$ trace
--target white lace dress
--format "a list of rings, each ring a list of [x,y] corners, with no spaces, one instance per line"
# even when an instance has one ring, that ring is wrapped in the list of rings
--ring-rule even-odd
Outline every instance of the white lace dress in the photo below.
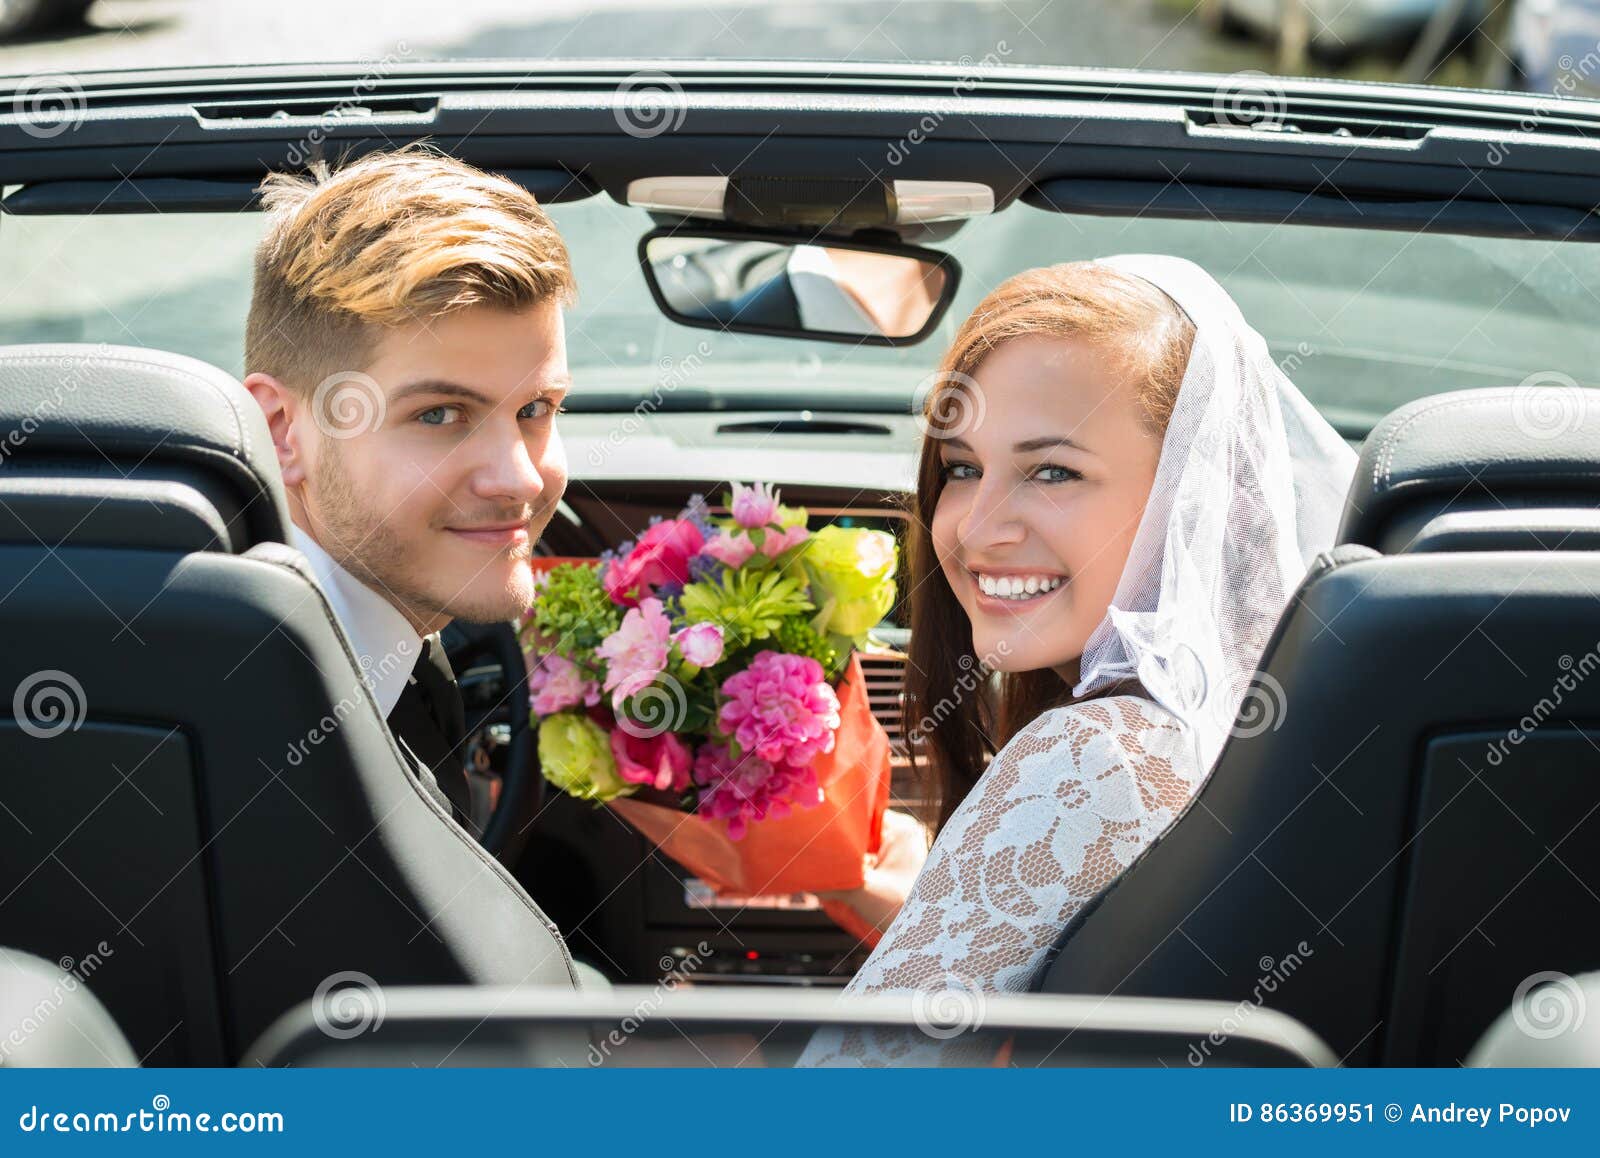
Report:
[[[1040,715],[1003,747],[941,832],[903,908],[844,994],[875,992],[933,993],[952,990],[974,994],[1026,991],[1045,955],[1074,914],[1129,865],[1180,813],[1204,777],[1188,729],[1164,707],[1141,697],[1120,695],[1057,708]],[[825,1030],[813,1037],[798,1065],[880,1066],[982,1064],[992,1061],[999,1043],[984,1036]]]

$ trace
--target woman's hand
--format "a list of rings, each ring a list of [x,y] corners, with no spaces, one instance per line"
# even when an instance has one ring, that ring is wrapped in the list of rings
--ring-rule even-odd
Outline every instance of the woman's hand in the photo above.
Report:
[[[927,857],[930,843],[926,829],[918,820],[908,814],[891,809],[885,811],[879,852],[865,856],[864,884],[855,889],[820,892],[816,895],[823,900],[844,905],[867,926],[868,938],[873,944],[888,927],[904,903]]]

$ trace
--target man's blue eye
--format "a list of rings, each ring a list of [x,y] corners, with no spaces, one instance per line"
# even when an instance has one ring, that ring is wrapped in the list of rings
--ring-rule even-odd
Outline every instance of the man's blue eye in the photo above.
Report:
[[[542,418],[551,413],[551,402],[547,399],[537,399],[524,407],[519,413],[519,417],[526,418]]]
[[[417,415],[417,420],[423,424],[439,426],[452,424],[459,419],[460,408],[456,406],[436,406],[428,409]]]

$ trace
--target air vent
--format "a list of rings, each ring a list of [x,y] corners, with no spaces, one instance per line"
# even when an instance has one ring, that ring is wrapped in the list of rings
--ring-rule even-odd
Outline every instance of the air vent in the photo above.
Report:
[[[891,429],[883,424],[845,419],[820,419],[800,416],[796,417],[751,420],[721,424],[717,428],[717,434],[746,434],[769,435],[793,434],[860,435],[886,436],[892,433]]]
[[[250,101],[194,105],[195,114],[203,121],[279,121],[292,118],[317,118],[328,122],[406,116],[432,116],[438,112],[438,97],[433,95],[386,97],[370,96],[330,102],[326,97],[301,100]]]
[[[1185,109],[1190,125],[1197,130],[1248,130],[1263,133],[1310,137],[1326,137],[1379,142],[1419,142],[1429,134],[1430,127],[1427,123],[1346,117],[1327,117],[1292,113],[1287,110],[1281,93],[1243,93],[1227,93],[1231,100],[1220,100],[1208,108]]]

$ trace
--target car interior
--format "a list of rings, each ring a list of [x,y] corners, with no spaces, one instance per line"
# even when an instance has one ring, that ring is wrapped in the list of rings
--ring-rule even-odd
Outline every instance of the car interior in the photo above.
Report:
[[[983,1012],[997,1065],[1437,1066],[1466,1060],[1530,973],[1600,969],[1600,782],[1588,773],[1600,748],[1600,630],[1600,405],[1576,388],[1529,427],[1529,368],[1577,386],[1600,360],[1593,199],[1600,106],[1540,111],[1518,96],[1306,81],[1288,86],[1281,132],[1217,122],[1207,77],[1021,68],[980,84],[940,130],[890,165],[905,110],[939,100],[941,68],[700,64],[672,69],[684,85],[682,129],[659,137],[630,131],[614,104],[616,66],[399,68],[366,97],[362,116],[327,115],[352,82],[334,66],[101,76],[86,84],[86,121],[70,141],[32,137],[0,116],[0,257],[37,280],[0,304],[0,431],[0,516],[0,688],[21,688],[42,666],[76,674],[86,712],[48,739],[0,717],[0,966],[15,1002],[100,945],[72,1017],[80,1031],[32,1040],[30,1063],[125,1065],[789,1065],[817,1028],[902,1029],[962,1019],[890,999],[834,1000],[870,951],[809,896],[718,895],[608,811],[545,788],[531,739],[527,669],[511,625],[453,626],[444,635],[469,714],[469,770],[495,807],[482,836],[470,834],[410,774],[325,599],[286,537],[288,512],[264,420],[238,381],[259,179],[291,161],[313,125],[329,159],[421,140],[523,183],[548,207],[571,247],[581,295],[568,323],[575,386],[562,421],[573,477],[539,552],[594,557],[735,478],[772,481],[816,520],[903,532],[918,446],[921,391],[954,327],[988,287],[1030,265],[1122,251],[1178,252],[1217,274],[1297,384],[1362,455],[1338,542],[1308,573],[1268,645],[1252,696],[1294,700],[1265,727],[1240,726],[1183,816],[1066,929],[1033,993],[992,997]],[[808,328],[784,273],[799,249],[899,261],[930,288],[926,318],[876,332]],[[892,740],[894,808],[920,806],[900,701],[909,620],[903,592],[862,658],[873,710]],[[312,998],[343,973],[377,980],[385,995],[382,1034],[328,1034]],[[1495,165],[1482,146],[1510,133],[1517,146]],[[609,1029],[640,1023],[613,1051]]]

